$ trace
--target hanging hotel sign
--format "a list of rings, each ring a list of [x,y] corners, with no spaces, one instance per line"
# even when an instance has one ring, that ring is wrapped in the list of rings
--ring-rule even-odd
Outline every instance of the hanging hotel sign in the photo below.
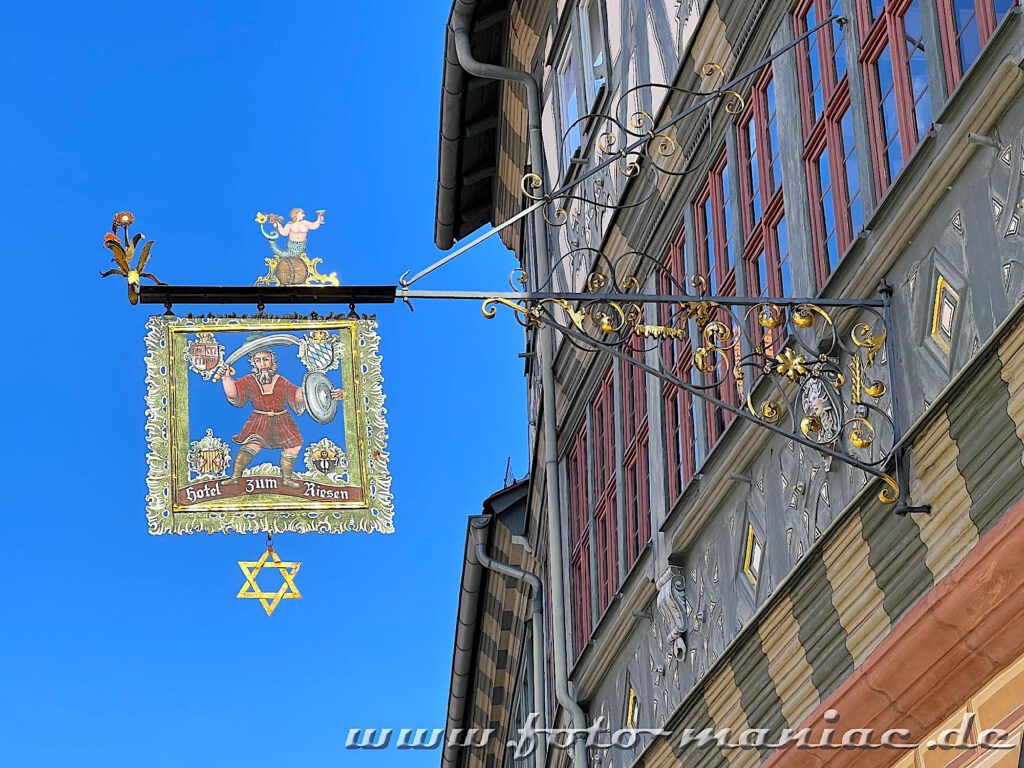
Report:
[[[296,532],[393,531],[384,400],[376,320],[365,317],[299,319],[264,317],[178,317],[167,315],[151,317],[147,325],[148,483],[147,511],[150,533],[236,532]]]

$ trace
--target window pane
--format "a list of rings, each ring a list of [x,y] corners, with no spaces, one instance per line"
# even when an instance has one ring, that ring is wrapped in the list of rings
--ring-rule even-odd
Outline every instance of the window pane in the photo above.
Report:
[[[830,274],[838,263],[839,253],[836,231],[836,215],[834,203],[829,152],[826,146],[818,158],[817,167],[820,195],[820,215],[819,224],[821,228],[823,241],[821,245],[825,255],[827,270]]]
[[[995,18],[998,24],[1006,14],[1015,4],[1015,0],[995,0],[994,4]]]
[[[957,42],[957,51],[959,62],[959,74],[963,74],[971,65],[976,58],[980,51],[980,34],[977,21],[976,9],[974,0],[948,0],[953,19],[953,24]]]
[[[788,234],[785,217],[783,215],[776,226],[774,234],[775,238],[776,250],[779,256],[780,282],[783,296],[792,296],[792,278],[789,257]]]
[[[701,466],[703,455],[703,446],[700,440],[697,439],[696,425],[700,417],[699,412],[698,398],[687,393],[685,397],[688,408],[687,418],[688,424],[688,430],[687,434],[693,438],[693,453],[694,461],[693,465],[694,471]],[[699,374],[696,370],[691,367],[690,372],[690,381],[691,385],[695,385],[700,381]]]
[[[862,203],[860,193],[859,173],[855,145],[852,111],[848,107],[841,121],[841,136],[843,144],[844,166],[846,181],[846,199],[848,203],[850,230],[850,237],[856,236],[861,231],[863,224]]]
[[[580,125],[576,122],[580,117],[576,76],[571,54],[566,57],[560,77],[560,90],[562,101],[562,114],[563,122],[562,129],[564,138],[563,149],[564,147],[566,166],[581,145],[581,136]]]
[[[833,55],[834,67],[836,75],[836,82],[841,81],[846,73],[845,29],[837,22],[833,22],[831,26],[833,38]],[[832,0],[830,11],[830,16],[843,16],[840,0]]]
[[[770,190],[773,194],[779,187],[782,179],[781,163],[779,151],[778,126],[774,85],[774,81],[769,81],[765,89],[768,145],[766,149],[770,158],[770,177],[768,181]]]
[[[731,208],[729,204],[729,194],[730,190],[728,166],[723,166],[720,178],[720,189],[722,208],[720,219],[723,225],[723,253],[725,269],[731,272],[734,263],[733,258],[731,238],[732,234],[731,219]],[[720,280],[724,279],[726,275],[720,275]]]
[[[711,294],[717,294],[717,284],[715,272],[715,249],[714,220],[712,210],[712,200],[710,194],[705,200],[702,207],[704,238],[704,251],[701,255],[704,262],[701,266],[707,278],[708,288]]]
[[[747,144],[747,181],[750,192],[749,208],[751,225],[755,227],[761,217],[762,210],[758,168],[758,152],[756,122],[753,116],[748,122],[745,129]]]
[[[918,140],[922,139],[932,122],[932,114],[928,86],[927,63],[924,45],[919,3],[915,0],[907,8],[904,14],[903,23],[908,74],[916,124],[916,135]]]
[[[767,260],[763,250],[755,257],[756,267],[756,278],[755,295],[759,297],[769,295],[770,289]]]
[[[874,66],[876,86],[880,99],[878,106],[883,135],[882,137],[886,172],[884,178],[887,186],[902,168],[903,161],[896,95],[894,87],[891,54],[886,46]]]
[[[807,62],[811,101],[812,109],[812,121],[816,122],[823,110],[823,100],[819,45],[819,41],[822,33],[820,31],[808,37],[808,53]],[[813,4],[804,17],[804,30],[809,30],[818,24]]]
[[[590,53],[590,60],[589,64],[593,83],[593,91],[595,95],[606,82],[606,61],[603,29],[600,17],[600,9],[598,0],[591,0],[587,8],[587,30]]]

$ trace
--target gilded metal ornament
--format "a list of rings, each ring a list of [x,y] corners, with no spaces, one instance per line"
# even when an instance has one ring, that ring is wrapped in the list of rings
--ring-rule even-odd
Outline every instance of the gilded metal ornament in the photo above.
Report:
[[[151,273],[144,271],[150,258],[154,240],[147,241],[139,251],[136,264],[132,267],[132,262],[135,258],[138,245],[145,237],[142,233],[137,233],[129,238],[129,228],[135,221],[134,215],[128,211],[121,211],[113,216],[111,232],[105,234],[103,245],[113,253],[111,260],[117,266],[113,269],[100,273],[101,278],[117,275],[126,278],[129,303],[138,304],[140,283],[141,279],[145,278],[158,285],[165,285]],[[122,236],[118,237],[118,229],[122,230]]]
[[[301,599],[302,596],[295,584],[294,580],[302,564],[301,562],[290,562],[282,561],[272,546],[268,546],[258,561],[237,561],[246,580],[236,597],[240,599],[258,599],[268,616],[272,615],[283,599]],[[282,578],[282,585],[274,592],[264,591],[256,581],[263,569],[277,570]]]
[[[586,351],[605,350],[645,367],[643,353],[669,344],[676,356],[682,344],[687,350],[694,375],[678,385],[730,412],[772,428],[882,479],[886,483],[879,498],[889,504],[899,498],[882,467],[889,461],[895,432],[892,420],[879,402],[887,393],[885,382],[867,375],[876,366],[888,335],[877,302],[816,301],[781,297],[766,299],[709,295],[706,275],[682,276],[670,274],[662,262],[635,251],[612,258],[594,248],[580,248],[563,255],[561,262],[576,262],[581,253],[590,270],[582,281],[586,291],[574,300],[549,294],[514,299],[495,295],[482,305],[484,317],[494,317],[499,305],[512,309],[521,325],[538,327],[547,323],[561,331],[565,340]],[[652,282],[660,287],[656,302],[641,289]],[[725,402],[718,398],[731,391]]]

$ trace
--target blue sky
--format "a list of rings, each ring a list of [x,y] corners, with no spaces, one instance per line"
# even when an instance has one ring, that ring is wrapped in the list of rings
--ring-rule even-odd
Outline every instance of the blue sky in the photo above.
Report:
[[[263,538],[238,536],[152,537],[146,532],[143,335],[148,308],[128,306],[123,281],[97,278],[110,256],[100,245],[114,211],[132,209],[139,230],[155,240],[151,269],[169,283],[250,284],[261,272],[266,245],[253,222],[254,211],[327,208],[327,225],[310,237],[319,255],[349,283],[388,283],[440,256],[432,242],[440,81],[447,0],[358,3],[182,2],[8,4],[0,46],[3,69],[0,145],[7,150],[0,195],[7,228],[7,290],[1,311],[12,343],[5,401],[4,486],[0,531],[7,587],[0,609],[0,655],[4,662],[0,725],[4,766],[89,766],[437,766],[439,752],[353,753],[342,748],[350,726],[443,727],[466,518],[502,483],[506,456],[524,474],[526,446],[520,329],[507,314],[486,322],[475,303],[419,303],[414,314],[401,305],[379,308],[398,532],[393,535],[277,536],[281,556],[304,563],[298,579],[304,600],[285,602],[269,620],[257,603],[233,598],[243,581],[236,561],[259,557]],[[502,288],[514,260],[494,241],[421,284],[422,288]]]

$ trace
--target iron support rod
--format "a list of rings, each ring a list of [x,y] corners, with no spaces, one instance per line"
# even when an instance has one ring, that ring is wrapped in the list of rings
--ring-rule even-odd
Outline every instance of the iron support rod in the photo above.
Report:
[[[448,263],[477,245],[488,239],[543,205],[545,201],[538,201],[497,226],[488,231],[429,266],[420,271],[411,278],[407,279],[408,270],[399,279],[399,283],[404,289]]]
[[[540,104],[536,82],[530,74],[477,61],[472,56],[466,27],[470,22],[464,18],[456,19],[453,15],[453,22],[464,25],[453,29],[460,64],[466,72],[484,78],[518,82],[526,87],[529,128],[529,140],[534,173],[542,171],[543,148],[540,136]],[[407,271],[399,280],[400,285],[408,286],[451,261],[529,213],[542,208],[544,204],[563,196],[574,187],[620,159],[618,154],[601,162],[577,176],[567,183],[541,198],[513,217],[406,280]],[[795,39],[790,43],[722,85],[717,91],[699,100],[665,123],[651,131],[656,134],[672,127],[760,70],[765,66],[833,22],[843,20],[842,16],[831,16]],[[622,152],[629,153],[648,143],[652,137],[648,135],[627,146]]]

